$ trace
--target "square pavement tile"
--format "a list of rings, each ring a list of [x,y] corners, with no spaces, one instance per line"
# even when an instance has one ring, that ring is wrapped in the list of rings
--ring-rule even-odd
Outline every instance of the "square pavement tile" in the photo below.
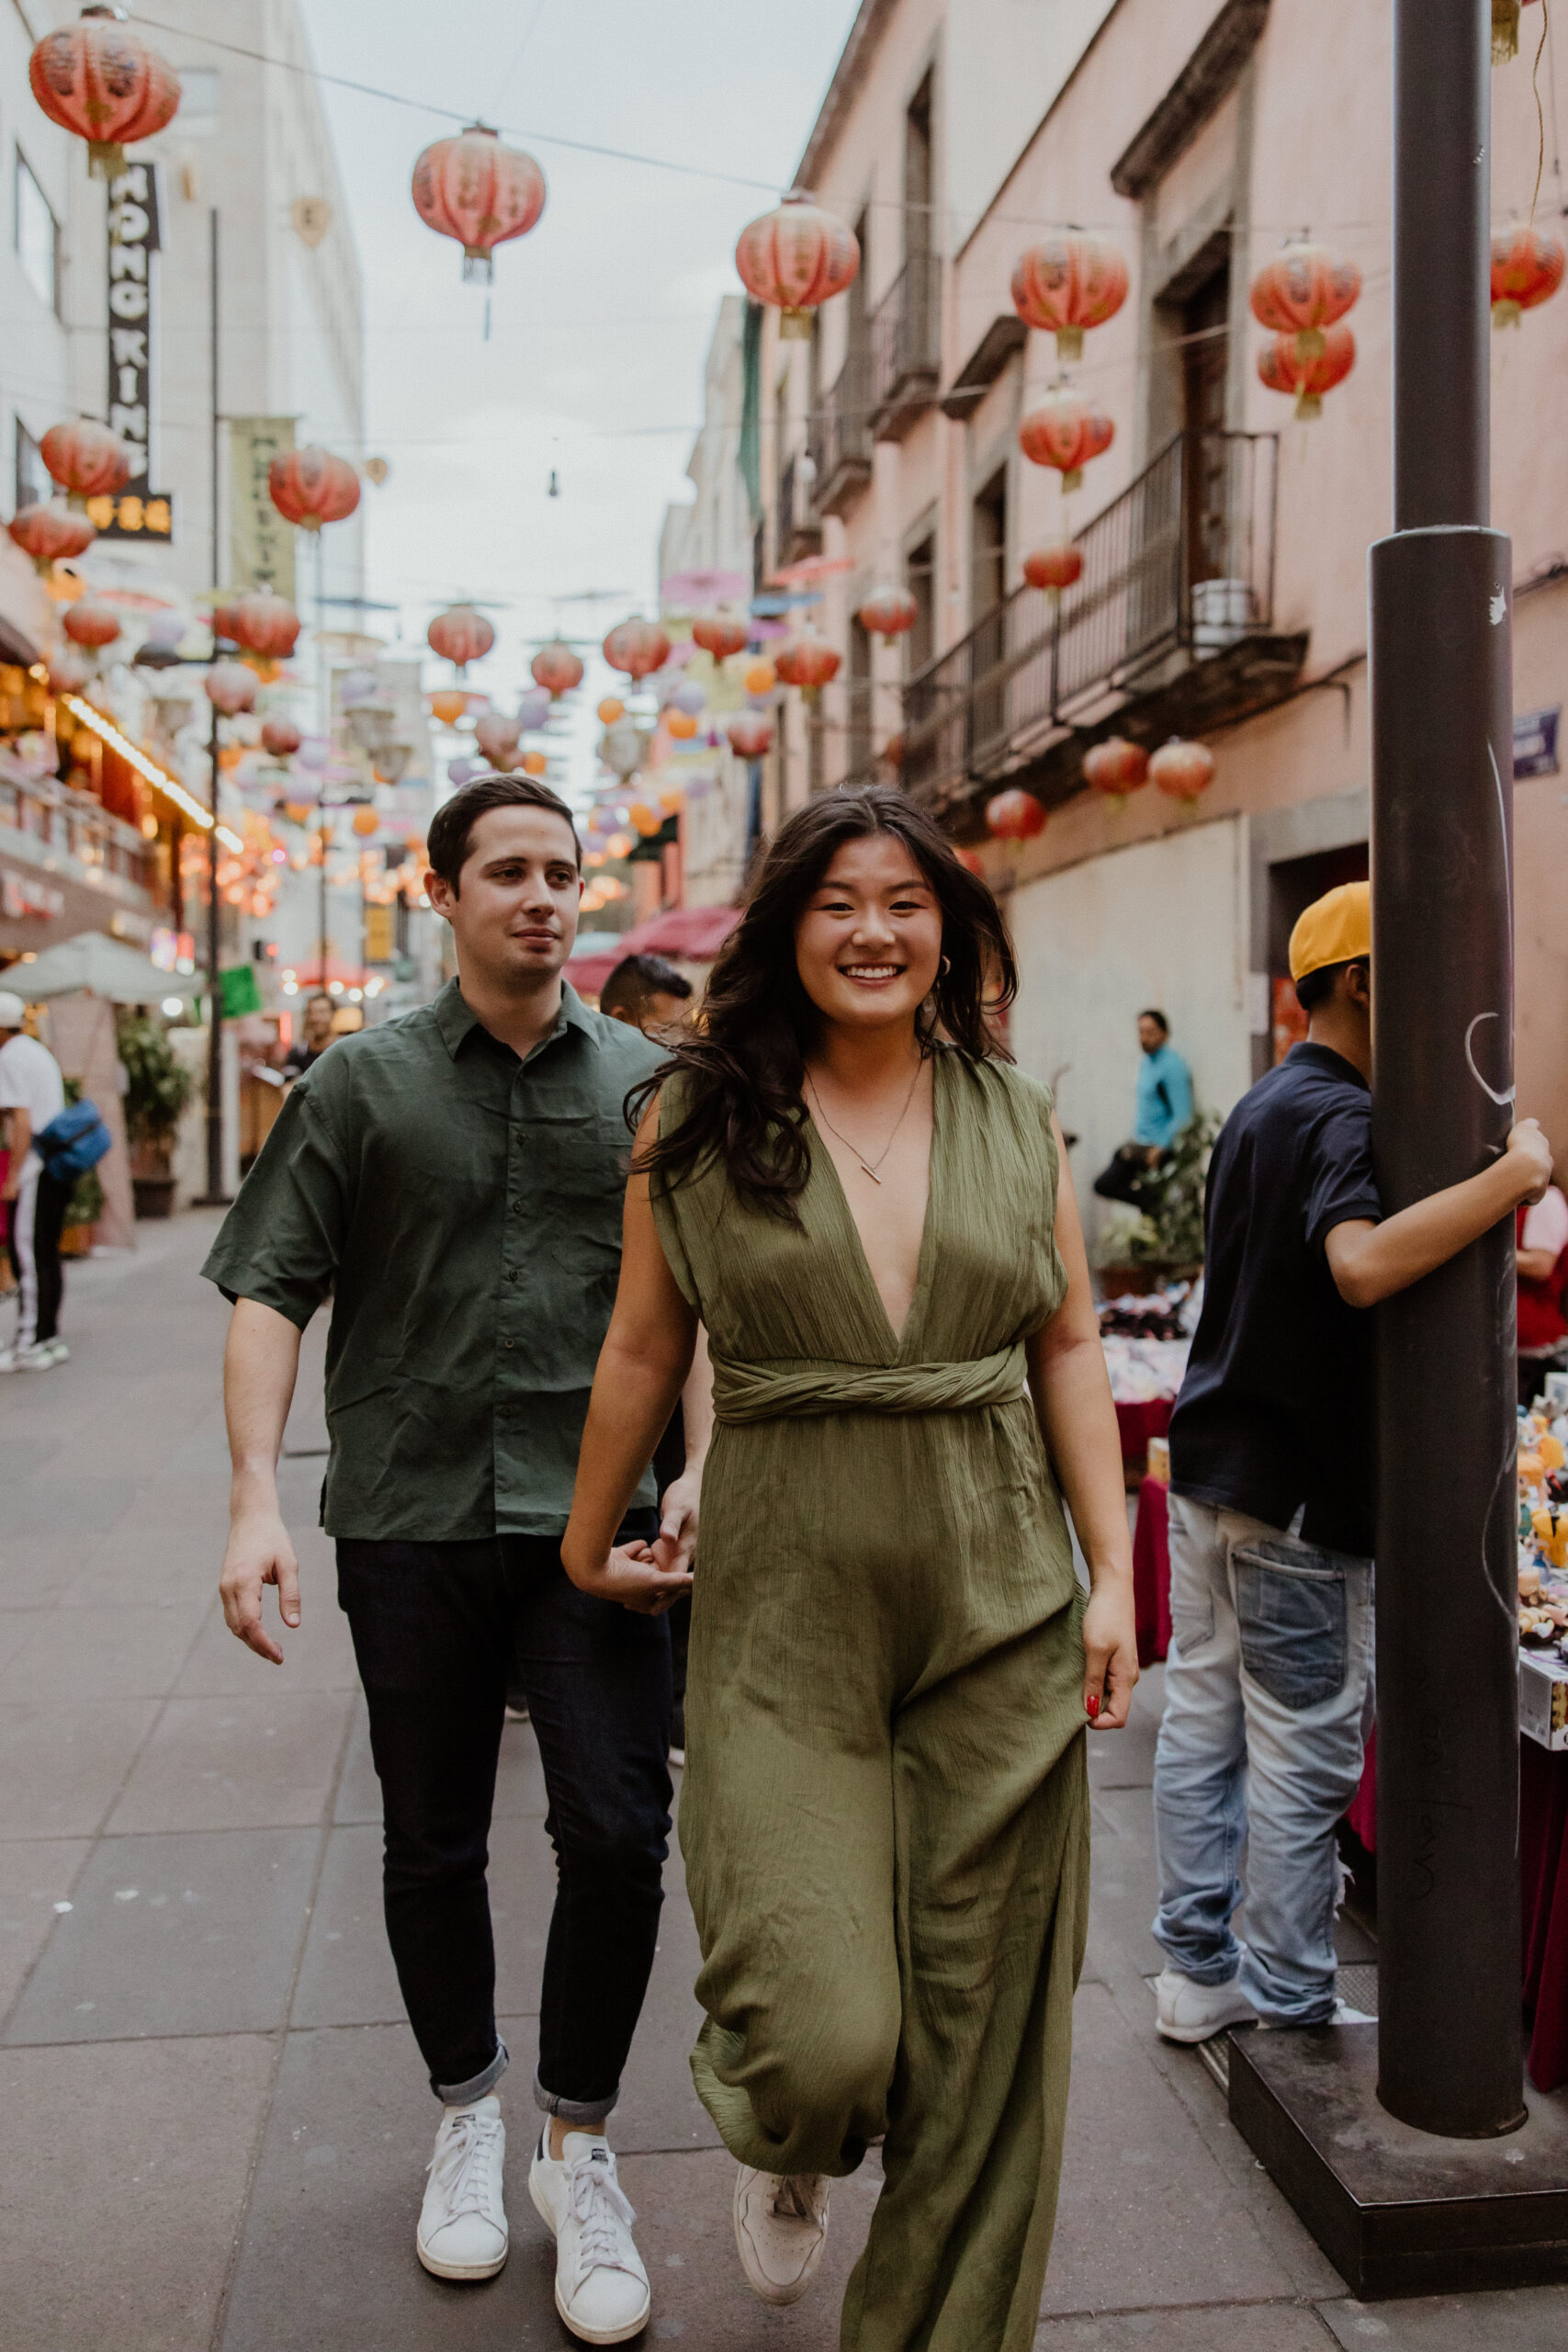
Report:
[[[28,1610],[54,1605],[79,1570],[85,1555],[96,1547],[99,1538],[78,1530],[54,1529],[21,1534],[9,1527],[0,1533],[0,1611]]]
[[[177,1698],[169,1700],[109,1818],[108,1834],[304,1826],[321,1821],[331,1800],[351,1703],[348,1692],[288,1690],[279,1684],[253,1697]],[[257,1660],[258,1676],[268,1670]]]
[[[157,1713],[158,1701],[141,1699],[68,1705],[0,1704],[0,1821],[12,1838],[52,1838],[94,1835],[98,1829]]]
[[[135,1480],[129,1475],[99,1476],[83,1471],[78,1464],[71,1475],[36,1476],[17,1482],[7,1502],[8,1527],[15,1537],[39,1533],[53,1535],[70,1530],[82,1538],[111,1529],[128,1511],[136,1495]]]
[[[123,1524],[77,1549],[70,1575],[60,1580],[58,1599],[62,1607],[159,1606],[174,1601],[192,1607],[198,1620],[216,1594],[222,1548],[195,1538],[190,1531],[150,1531]]]
[[[1159,1899],[1151,1803],[1147,1791],[1140,1788],[1091,1788],[1091,1874],[1089,1948],[1094,1965],[1085,1972],[1098,1977],[1105,1974],[1100,1947],[1112,1946],[1122,1965],[1145,1975],[1159,1973],[1166,1959],[1148,1929]]]
[[[1046,2321],[1040,2325],[1034,2339],[1034,2352],[1332,2352],[1332,2345],[1314,2312],[1293,2303],[1264,2303],[1216,2309],[1180,2310]]]
[[[175,1687],[180,1696],[253,1696],[274,1686],[287,1691],[351,1691],[358,1688],[358,1676],[346,1621],[336,1603],[335,1589],[304,1571],[301,1581],[301,1624],[293,1630],[281,1626],[275,1595],[270,1591],[263,1598],[266,1626],[285,1654],[280,1667],[257,1657],[229,1630],[214,1589],[209,1612]]]
[[[1568,2340],[1568,2284],[1504,2291],[1416,2299],[1368,2305],[1349,2298],[1320,2303],[1319,2313],[1345,2352],[1476,2352],[1484,2346],[1507,2346],[1507,2352],[1560,2352]]]
[[[4,2037],[10,2045],[268,2031],[282,2024],[310,1898],[320,1845],[318,1830],[261,1830],[104,1839],[81,1875],[69,1913],[61,1916]]]
[[[6,2232],[4,2340],[7,2352],[77,2352],[100,2344],[121,2352],[191,2352],[210,2343],[274,2065],[274,2047],[262,2038],[227,2037],[80,2049],[12,2050],[0,2052],[0,2202]]]
[[[197,1609],[188,1602],[168,1607],[89,1607],[45,1611],[27,1641],[0,1672],[0,1702],[20,1701],[75,1702],[163,1695],[173,1685],[195,1637],[199,1621]]]
[[[55,1903],[69,1898],[73,1882],[91,1848],[86,1840],[33,1840],[0,1846],[0,2021],[6,2016],[56,1920]]]

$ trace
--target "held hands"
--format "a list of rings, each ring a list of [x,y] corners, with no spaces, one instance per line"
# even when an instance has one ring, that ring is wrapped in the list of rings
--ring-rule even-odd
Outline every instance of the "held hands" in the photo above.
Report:
[[[599,1563],[588,1564],[563,1547],[562,1559],[571,1581],[581,1590],[614,1602],[632,1611],[655,1616],[664,1614],[682,1594],[692,1590],[692,1575],[662,1565],[662,1555],[673,1556],[674,1549],[662,1531],[652,1548],[640,1541],[615,1547]]]
[[[1508,1157],[1514,1160],[1521,1189],[1519,1196],[1522,1203],[1533,1205],[1542,1198],[1551,1182],[1553,1162],[1551,1147],[1539,1122],[1530,1117],[1518,1122],[1509,1132],[1506,1147]]]
[[[230,1630],[259,1656],[272,1663],[282,1663],[284,1653],[264,1626],[262,1611],[263,1587],[276,1585],[282,1623],[292,1629],[300,1623],[298,1562],[288,1533],[276,1510],[259,1510],[233,1520],[219,1585],[225,1618]]]
[[[1128,1720],[1134,1687],[1139,1679],[1133,1592],[1130,1577],[1123,1575],[1098,1582],[1086,1607],[1082,1633],[1085,1653],[1084,1708],[1090,1725],[1095,1730],[1122,1729]]]

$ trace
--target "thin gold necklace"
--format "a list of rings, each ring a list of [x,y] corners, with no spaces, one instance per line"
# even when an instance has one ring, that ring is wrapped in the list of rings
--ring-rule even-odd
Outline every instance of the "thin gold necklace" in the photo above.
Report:
[[[827,1116],[816,1080],[808,1069],[805,1073],[817,1105],[817,1114],[831,1135],[845,1145],[869,1179],[880,1187],[881,1180],[876,1171],[884,1163],[889,1153],[907,1115],[926,1059],[922,1055],[918,1064],[903,1106],[886,1142],[874,1162],[869,1161],[853,1141],[838,1129]]]

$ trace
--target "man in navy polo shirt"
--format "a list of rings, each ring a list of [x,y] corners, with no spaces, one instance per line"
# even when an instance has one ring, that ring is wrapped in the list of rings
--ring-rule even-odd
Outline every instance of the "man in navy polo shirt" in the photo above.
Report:
[[[1337,1998],[1333,1926],[1338,1883],[1333,1830],[1358,1786],[1371,1677],[1374,1493],[1372,1323],[1366,1310],[1445,1263],[1548,1184],[1551,1152],[1535,1120],[1515,1125],[1504,1156],[1484,1171],[1384,1218],[1371,1159],[1371,986],[1369,885],[1336,888],[1305,910],[1291,936],[1291,967],[1309,1035],[1245,1096],[1219,1135],[1208,1176],[1204,1305],[1171,1427],[1171,1644],[1154,1782],[1161,1899],[1153,1931],[1168,1957],[1156,1986],[1161,2035],[1195,2043],[1235,2023],[1310,2024],[1355,2018]],[[1243,1840],[1247,1846],[1246,1945],[1233,1932]]]

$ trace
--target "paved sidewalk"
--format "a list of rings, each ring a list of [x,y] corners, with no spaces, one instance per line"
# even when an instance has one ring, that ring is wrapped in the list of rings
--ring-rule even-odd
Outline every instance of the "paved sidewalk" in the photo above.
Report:
[[[141,1229],[135,1256],[71,1270],[66,1322],[73,1360],[53,1373],[0,1379],[0,2253],[6,2352],[503,2352],[570,2343],[552,2309],[549,2245],[525,2193],[533,2024],[552,1877],[537,1761],[525,1726],[508,1726],[491,1856],[502,2006],[517,2064],[502,2093],[512,2127],[512,2261],[493,2285],[464,2290],[429,2279],[414,2262],[412,2232],[436,2117],[401,2010],[380,1923],[377,1791],[327,1545],[314,1525],[321,1469],[320,1327],[310,1333],[283,1488],[304,1568],[304,1622],[280,1670],[250,1657],[224,1630],[214,1592],[227,1510],[218,1372],[225,1309],[195,1273],[214,1218],[197,1213]],[[1158,2044],[1146,1980],[1156,1970],[1149,1797],[1157,1672],[1127,1738],[1090,1740],[1096,1835],[1093,1907],[1060,2221],[1036,2351],[1333,2352],[1460,2351],[1495,2330],[1515,2352],[1556,2352],[1568,2338],[1568,2290],[1365,2308],[1354,2302],[1235,2133],[1201,2061]],[[807,2303],[782,2314],[758,2306],[742,2285],[728,2225],[732,2166],[689,2085],[695,1942],[674,1865],[655,1980],[615,2132],[656,2296],[649,2340],[703,2352],[831,2352],[840,2286],[862,2242],[875,2190],[874,2169],[835,2189],[828,2275]]]

